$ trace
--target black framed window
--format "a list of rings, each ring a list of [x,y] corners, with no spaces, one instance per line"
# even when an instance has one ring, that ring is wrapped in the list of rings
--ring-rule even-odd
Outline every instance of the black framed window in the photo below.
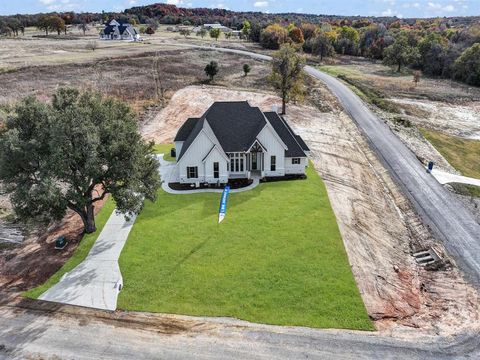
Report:
[[[239,160],[237,157],[235,160],[235,171],[238,172],[239,172]]]
[[[217,179],[219,178],[219,164],[218,162],[214,162],[213,165],[213,170],[214,178]]]
[[[270,165],[271,171],[276,171],[276,156],[271,156],[271,160]]]
[[[300,158],[292,158],[292,164],[299,164],[301,163]]]
[[[196,167],[187,167],[187,178],[198,178],[198,167],[194,166]]]

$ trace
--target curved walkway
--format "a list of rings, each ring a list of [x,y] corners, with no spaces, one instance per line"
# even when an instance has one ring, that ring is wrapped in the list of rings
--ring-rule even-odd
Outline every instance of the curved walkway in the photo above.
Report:
[[[175,163],[164,160],[164,154],[158,154],[158,159],[160,163],[160,174],[162,182],[162,189],[167,193],[180,195],[185,194],[208,193],[222,193],[224,189],[203,189],[181,190],[174,190],[167,185],[172,182],[177,182],[176,179],[172,179],[175,167]],[[253,189],[258,186],[260,181],[260,177],[255,176],[253,179],[253,183],[248,186],[242,188],[230,190],[230,193],[238,193],[248,191]]]

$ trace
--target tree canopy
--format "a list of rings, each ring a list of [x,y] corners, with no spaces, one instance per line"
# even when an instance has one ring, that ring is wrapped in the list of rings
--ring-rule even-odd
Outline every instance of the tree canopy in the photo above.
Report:
[[[40,218],[46,220],[61,219],[69,208],[74,211],[82,218],[85,232],[89,233],[95,231],[94,208],[96,203],[111,194],[119,211],[131,215],[139,213],[145,198],[154,201],[160,184],[157,159],[153,156],[153,144],[146,144],[139,135],[133,113],[127,105],[112,98],[104,98],[99,94],[91,92],[80,93],[77,89],[60,89],[54,94],[51,104],[43,103],[32,97],[26,98],[17,105],[13,116],[7,120],[6,128],[0,135],[0,179],[11,196],[11,200],[17,215],[22,218]]]
[[[282,99],[282,114],[286,114],[286,105],[290,100],[300,98],[303,93],[303,69],[305,65],[305,58],[297,53],[295,47],[290,44],[285,44],[273,55],[272,66],[272,72],[269,78],[270,81],[279,94]]]

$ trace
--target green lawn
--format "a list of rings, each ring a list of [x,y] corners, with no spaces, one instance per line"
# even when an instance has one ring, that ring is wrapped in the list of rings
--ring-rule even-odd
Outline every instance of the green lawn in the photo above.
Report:
[[[25,296],[32,298],[38,298],[43,293],[57,283],[65,273],[71,271],[85,259],[105,224],[115,208],[115,203],[110,197],[106,202],[103,207],[97,215],[96,220],[97,231],[95,233],[84,235],[72,257],[52,276],[43,284],[35,288],[29,290],[24,293]]]
[[[433,130],[421,129],[421,131],[424,136],[445,158],[454,168],[460,171],[463,175],[480,179],[480,141],[476,140],[470,140],[457,137]]]
[[[170,156],[170,151],[172,147],[176,147],[172,144],[155,144],[154,147],[155,153],[160,154],[162,153],[166,155],[164,155],[164,159],[167,161],[173,161],[176,159]]]
[[[227,217],[221,224],[217,224],[220,194],[171,195],[160,191],[157,203],[147,202],[143,211],[138,217],[120,258],[120,266],[125,284],[117,301],[120,309],[208,316],[228,316],[261,323],[329,328],[373,329],[353,277],[340,234],[323,183],[311,165],[307,172],[309,180],[302,180],[266,183],[248,192],[231,194],[228,202]]]

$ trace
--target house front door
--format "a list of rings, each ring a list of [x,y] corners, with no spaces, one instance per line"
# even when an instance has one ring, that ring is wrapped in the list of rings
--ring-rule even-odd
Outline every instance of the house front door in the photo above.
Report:
[[[251,170],[253,171],[258,170],[257,161],[257,153],[252,153],[251,156]]]

